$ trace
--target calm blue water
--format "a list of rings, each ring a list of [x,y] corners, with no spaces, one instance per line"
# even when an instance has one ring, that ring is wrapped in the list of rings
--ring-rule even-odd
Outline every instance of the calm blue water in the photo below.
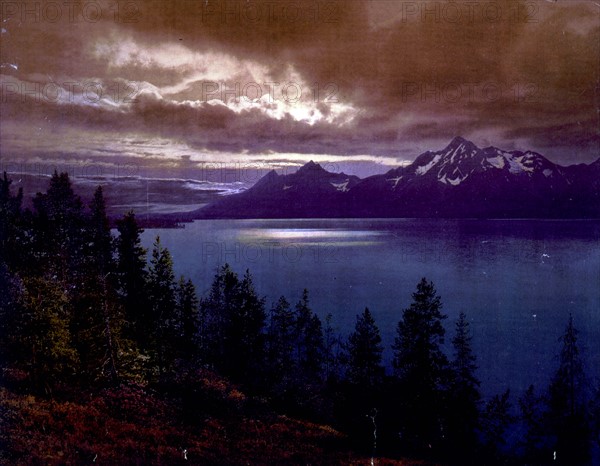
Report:
[[[217,268],[227,262],[241,274],[249,267],[257,288],[270,304],[283,294],[293,303],[298,300],[304,287],[308,288],[313,308],[321,317],[332,312],[336,328],[345,335],[352,330],[357,314],[368,306],[376,319],[387,347],[386,362],[391,360],[390,346],[403,309],[409,305],[417,282],[423,275],[434,282],[445,307],[448,350],[458,312],[465,311],[471,323],[483,392],[489,395],[509,387],[518,394],[531,383],[543,386],[557,365],[558,341],[571,312],[579,329],[589,374],[599,378],[600,358],[600,221],[559,221],[513,220],[507,221],[384,219],[319,220],[206,220],[187,225],[185,229],[150,229],[143,234],[143,245],[150,248],[156,234],[173,255],[176,273],[192,278],[200,294],[207,291]]]

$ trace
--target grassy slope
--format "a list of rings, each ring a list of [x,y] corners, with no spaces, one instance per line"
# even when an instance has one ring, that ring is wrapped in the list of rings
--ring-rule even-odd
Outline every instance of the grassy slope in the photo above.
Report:
[[[370,464],[371,460],[352,452],[346,438],[330,427],[268,413],[261,413],[245,408],[246,399],[243,394],[220,378],[204,378],[204,401],[219,398],[219,406],[227,406],[223,415],[207,415],[193,422],[183,421],[182,413],[177,404],[162,397],[142,386],[129,384],[95,393],[78,396],[76,400],[51,400],[31,395],[19,394],[5,388],[0,388],[0,464],[38,464],[48,465],[71,464],[142,465],[165,464],[196,464],[211,465],[242,464],[260,465],[265,464]],[[418,465],[423,462],[377,459],[376,464]],[[184,459],[183,449],[187,449],[187,459]]]

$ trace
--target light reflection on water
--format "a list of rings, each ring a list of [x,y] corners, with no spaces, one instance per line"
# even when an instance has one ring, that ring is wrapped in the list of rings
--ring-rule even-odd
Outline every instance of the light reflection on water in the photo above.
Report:
[[[386,233],[382,231],[356,230],[330,229],[296,228],[253,228],[239,230],[239,241],[284,241],[297,243],[324,244],[335,244],[336,246],[365,245],[375,244],[374,240],[366,241],[364,239],[375,237],[383,237]],[[318,239],[323,243],[317,243]]]

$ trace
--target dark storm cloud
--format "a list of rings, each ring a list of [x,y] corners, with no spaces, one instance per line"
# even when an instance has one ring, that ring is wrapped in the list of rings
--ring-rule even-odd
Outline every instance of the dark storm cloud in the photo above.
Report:
[[[193,149],[232,152],[393,156],[399,159],[414,158],[422,148],[433,148],[459,134],[478,142],[537,150],[562,163],[594,160],[600,152],[597,90],[600,71],[600,7],[589,1],[554,2],[519,0],[497,0],[481,2],[408,1],[270,1],[182,0],[170,1],[137,1],[119,3],[95,2],[103,15],[93,22],[81,12],[71,19],[65,11],[56,23],[43,19],[43,2],[28,2],[28,8],[41,3],[38,22],[3,8],[2,61],[3,87],[13,80],[28,83],[94,81],[106,89],[135,85],[135,103],[106,98],[102,103],[37,101],[30,97],[3,103],[2,119],[22,122],[23,132],[35,124],[109,134],[131,134],[150,138],[158,136],[186,143]],[[255,81],[264,92],[266,80],[299,83],[306,94],[332,90],[337,107],[322,96],[285,105],[280,101],[244,106],[208,104],[204,86],[210,82],[229,90]],[[14,125],[2,135],[20,131]]]
[[[561,150],[571,150],[576,153],[579,152],[596,151],[596,155],[600,155],[597,150],[600,145],[600,134],[598,130],[598,119],[587,120],[550,126],[536,126],[520,128],[507,131],[506,138],[528,138],[540,151],[551,150],[558,147]],[[575,157],[571,162],[579,162]]]

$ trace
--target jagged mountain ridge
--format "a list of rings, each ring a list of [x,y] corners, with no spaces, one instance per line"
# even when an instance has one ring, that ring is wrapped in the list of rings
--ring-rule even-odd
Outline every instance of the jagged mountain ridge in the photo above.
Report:
[[[600,218],[600,159],[589,165],[582,164],[565,167],[553,163],[540,154],[532,151],[508,151],[492,147],[481,148],[461,137],[455,137],[447,147],[439,151],[428,151],[420,155],[410,165],[393,169],[384,174],[361,179],[341,173],[330,173],[312,161],[302,167],[296,173],[280,176],[274,171],[267,174],[246,192],[225,197],[197,212],[199,217],[262,218],[355,217],[393,217],[564,218]]]
[[[329,212],[338,211],[341,205],[345,204],[348,198],[347,193],[362,181],[358,177],[341,173],[331,173],[325,170],[318,164],[310,161],[293,174],[279,175],[273,170],[268,173],[249,189],[242,193],[226,196],[198,211],[201,217],[236,218],[301,218],[329,216]]]

